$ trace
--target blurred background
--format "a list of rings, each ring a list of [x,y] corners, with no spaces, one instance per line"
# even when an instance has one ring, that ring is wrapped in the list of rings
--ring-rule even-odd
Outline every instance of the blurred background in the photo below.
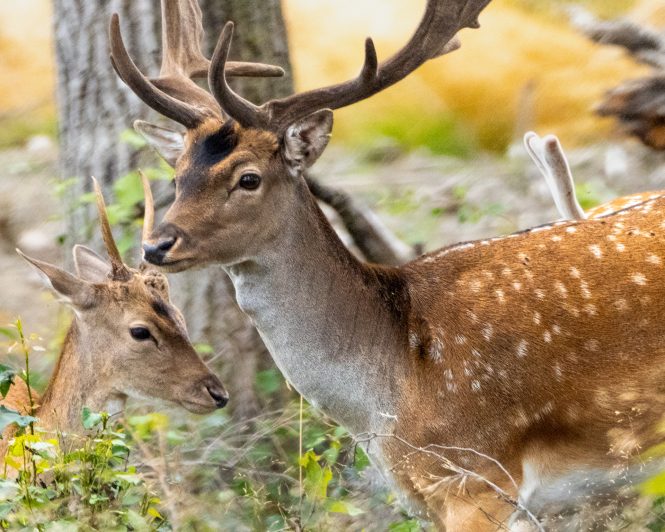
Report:
[[[521,146],[526,130],[558,135],[570,159],[582,204],[586,208],[621,194],[665,187],[665,6],[661,0],[493,0],[480,17],[481,29],[461,32],[462,49],[427,64],[401,83],[368,100],[336,112],[332,143],[312,171],[321,184],[348,195],[362,210],[370,209],[410,255],[457,241],[499,235],[558,218],[544,183]],[[154,179],[158,200],[168,203],[170,171],[130,129],[133,120],[144,117],[164,124],[118,82],[108,60],[106,29],[111,12],[119,11],[128,48],[144,72],[155,75],[160,61],[158,0],[3,0],[0,4],[0,323],[22,315],[26,326],[50,348],[35,363],[38,381],[45,383],[69,317],[43,289],[36,276],[12,251],[18,246],[33,256],[67,265],[73,242],[98,244],[98,232],[90,202],[90,174],[102,179],[121,248],[135,259],[142,195],[135,171],[140,165]],[[218,268],[173,277],[175,299],[185,312],[193,339],[230,385],[233,408],[203,423],[210,431],[199,434],[185,450],[174,451],[179,435],[189,433],[199,422],[172,412],[151,429],[173,438],[174,448],[159,447],[158,453],[181,457],[178,473],[190,495],[202,490],[194,486],[213,486],[210,504],[222,500],[240,527],[289,522],[288,489],[280,493],[278,473],[295,478],[293,396],[270,361],[257,335],[235,306],[227,280]],[[243,59],[273,62],[287,68],[286,79],[236,82],[243,94],[256,101],[353,77],[360,68],[365,36],[373,36],[381,60],[404,44],[421,16],[424,0],[265,0],[201,0],[209,51],[224,20],[233,19],[237,25],[233,54]],[[353,473],[332,459],[341,472],[336,488],[340,500],[352,493],[382,493],[377,498],[355,501],[359,515],[344,514],[345,524],[420,527],[401,515],[374,476]],[[347,437],[318,414],[310,411],[311,447],[323,454]],[[354,243],[334,208],[325,210],[350,245]],[[199,471],[202,446],[207,448],[206,460],[218,465],[217,474]],[[171,494],[172,514],[184,523],[195,517],[178,509],[178,494]],[[220,433],[246,434],[240,442],[220,444]],[[269,427],[260,438],[248,437],[257,426]],[[231,502],[239,492],[252,503]],[[206,506],[212,524],[222,518]],[[267,480],[261,470],[276,473]]]

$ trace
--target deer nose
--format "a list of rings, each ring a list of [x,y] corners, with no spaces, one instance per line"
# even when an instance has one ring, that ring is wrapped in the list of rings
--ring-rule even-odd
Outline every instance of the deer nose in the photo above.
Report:
[[[172,249],[178,238],[174,236],[170,236],[160,240],[155,244],[144,243],[143,245],[144,257],[146,261],[158,265],[162,263],[168,251]]]
[[[220,383],[216,382],[211,382],[206,385],[206,389],[215,402],[216,408],[223,408],[228,403],[229,397],[228,393]]]

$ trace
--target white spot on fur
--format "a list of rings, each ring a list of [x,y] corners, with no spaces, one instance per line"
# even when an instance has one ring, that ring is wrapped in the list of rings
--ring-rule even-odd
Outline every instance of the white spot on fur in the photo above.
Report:
[[[443,357],[443,344],[439,338],[435,337],[432,341],[429,348],[429,354],[431,359],[435,362],[441,362]]]
[[[587,304],[586,306],[585,304],[584,310],[587,314],[591,316],[595,316],[597,313],[597,309],[595,305],[591,304]]]
[[[550,331],[545,331],[543,334],[543,340],[547,343],[551,343],[552,339],[552,335],[551,335]]]
[[[474,279],[469,283],[469,287],[471,291],[477,293],[481,290],[482,286],[482,282],[480,280]]]
[[[489,342],[491,339],[493,335],[493,327],[491,324],[487,324],[483,327],[482,332],[482,334],[485,340]]]
[[[541,322],[541,314],[537,311],[535,311],[533,315],[533,322],[537,325],[539,325]]]
[[[495,292],[495,294],[499,302],[503,304],[504,302],[505,304],[505,294],[503,290],[501,289],[496,289]]]
[[[594,244],[589,246],[589,250],[595,257],[600,259],[602,256],[602,252],[600,248],[597,244]]]
[[[571,267],[570,270],[570,275],[574,278],[575,278],[579,279],[581,276],[579,270],[575,267]]]
[[[566,229],[567,234],[568,233],[575,233],[577,231],[576,227],[571,226]]]
[[[568,291],[565,286],[561,281],[556,281],[555,284],[555,288],[562,298],[566,298],[568,294]]]
[[[538,299],[542,299],[541,300],[545,298],[545,291],[541,289],[536,289],[535,288],[534,293]]]
[[[479,381],[477,380],[473,380],[471,383],[471,387],[472,391],[476,392],[480,391],[481,387],[481,385]]]
[[[522,287],[522,285],[520,282],[516,281],[515,280],[512,284],[512,286],[516,291],[520,291]]]
[[[517,356],[521,358],[523,358],[527,355],[528,347],[528,343],[526,340],[522,339],[519,343],[517,347]]]
[[[456,344],[461,345],[465,344],[467,342],[467,338],[463,335],[455,335],[454,339]]]
[[[562,237],[558,235],[556,235],[551,238],[551,240],[554,242],[558,242],[562,240]]]
[[[599,350],[600,346],[600,342],[598,340],[594,339],[589,339],[591,340],[586,341],[584,345],[585,349],[589,351],[595,352]]]
[[[655,265],[661,265],[662,261],[660,257],[654,254],[650,254],[647,258],[647,262],[648,262]]]
[[[614,302],[614,306],[620,311],[624,311],[628,309],[628,305],[626,300],[624,299],[619,299]]]
[[[631,277],[632,282],[638,285],[643,286],[647,284],[647,280],[645,276],[641,273],[633,273]]]
[[[625,245],[621,243],[616,243],[616,249],[618,252],[622,252],[625,251]]]
[[[410,332],[408,337],[409,341],[409,346],[413,349],[419,346],[420,344],[420,340],[418,336],[415,332]]]

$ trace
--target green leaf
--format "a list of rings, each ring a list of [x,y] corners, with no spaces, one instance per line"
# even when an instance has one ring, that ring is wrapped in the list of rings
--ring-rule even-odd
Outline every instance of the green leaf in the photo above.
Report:
[[[14,341],[17,337],[16,333],[14,330],[7,328],[0,328],[0,335],[6,336],[8,338]]]
[[[370,461],[368,456],[364,450],[359,444],[355,448],[354,466],[356,471],[360,472],[366,468],[370,465]]]
[[[264,394],[270,395],[278,391],[281,387],[283,382],[283,378],[279,372],[279,371],[273,368],[268,370],[260,371],[256,374],[256,385],[258,390]]]
[[[198,343],[194,346],[196,351],[200,354],[212,354],[214,353],[214,349],[211,345],[203,343]]]
[[[393,523],[389,525],[388,530],[391,532],[421,532],[422,528],[419,522],[415,519],[412,519]]]
[[[338,501],[332,501],[327,507],[327,511],[334,513],[340,513],[345,514],[351,516],[357,516],[362,514],[365,512],[360,508],[355,506],[349,502],[337,500]]]
[[[132,129],[125,129],[120,135],[120,141],[128,145],[132,148],[136,150],[146,147],[147,143],[143,136],[142,136]]]
[[[0,405],[0,432],[4,430],[8,426],[15,423],[20,427],[25,427],[32,423],[37,421],[36,417],[23,415],[18,412],[8,409],[4,405]]]
[[[654,496],[665,496],[665,472],[661,472],[661,473],[649,479],[640,485],[640,491],[643,495]]]
[[[7,366],[0,364],[0,394],[2,398],[6,397],[10,387],[13,383],[16,372],[15,370]]]
[[[12,480],[0,479],[0,500],[5,501],[13,499],[18,493],[20,488],[19,484]]]
[[[102,414],[93,412],[87,407],[83,407],[82,412],[82,424],[85,429],[89,430],[96,426],[101,424],[103,419]]]

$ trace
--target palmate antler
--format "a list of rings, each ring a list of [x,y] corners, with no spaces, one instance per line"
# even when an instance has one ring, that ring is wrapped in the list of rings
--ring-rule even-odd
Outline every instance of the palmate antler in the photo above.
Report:
[[[260,106],[252,104],[234,92],[227,83],[225,70],[233,32],[233,23],[227,23],[221,35],[213,55],[208,79],[211,90],[221,107],[231,116],[246,127],[256,127],[282,132],[296,120],[323,108],[338,109],[370,97],[403,79],[427,61],[455,50],[461,46],[455,36],[464,27],[479,28],[478,15],[491,0],[428,0],[425,13],[414,34],[405,46],[384,62],[379,64],[375,47],[371,37],[365,41],[365,59],[360,74],[352,80],[279,99],[272,100]]]
[[[193,81],[194,78],[205,78],[208,74],[210,62],[201,52],[201,42],[203,37],[202,16],[197,0],[162,0],[162,48],[163,52],[160,73],[157,78],[149,79],[140,71],[128,54],[121,35],[119,18],[116,13],[111,17],[110,34],[111,61],[120,78],[148,105],[162,114],[189,128],[195,127],[207,118],[214,117],[222,118],[221,109],[213,97]],[[279,67],[260,63],[228,62],[223,66],[228,76],[274,77],[282,76],[285,72]]]
[[[279,99],[271,100],[258,107],[234,92],[227,83],[227,76],[232,75],[239,64],[227,61],[233,34],[233,23],[229,22],[224,26],[208,69],[208,82],[214,98],[198,87],[196,93],[190,87],[183,91],[181,71],[177,86],[164,82],[152,83],[143,76],[129,57],[122,42],[117,15],[111,21],[111,32],[112,57],[119,75],[149,106],[189,128],[195,127],[209,116],[219,116],[220,109],[246,127],[255,127],[283,133],[290,124],[320,109],[338,109],[367,98],[398,82],[429,60],[457,49],[460,45],[455,36],[463,27],[478,28],[478,16],[491,0],[428,0],[424,16],[413,35],[406,45],[386,61],[379,63],[373,41],[368,38],[365,44],[365,60],[360,74],[352,80]],[[200,39],[200,12],[194,0],[163,0],[165,26],[173,26],[173,35],[183,34],[187,25],[196,23],[195,40]],[[179,64],[186,63],[181,53],[179,59],[171,52],[164,52],[164,58]],[[199,60],[200,49],[193,64],[197,73],[202,73],[204,62]],[[181,38],[179,44],[190,50],[196,49],[191,44],[193,38]],[[260,75],[274,75],[273,67],[261,64]],[[175,44],[165,37],[164,47],[176,48]]]

